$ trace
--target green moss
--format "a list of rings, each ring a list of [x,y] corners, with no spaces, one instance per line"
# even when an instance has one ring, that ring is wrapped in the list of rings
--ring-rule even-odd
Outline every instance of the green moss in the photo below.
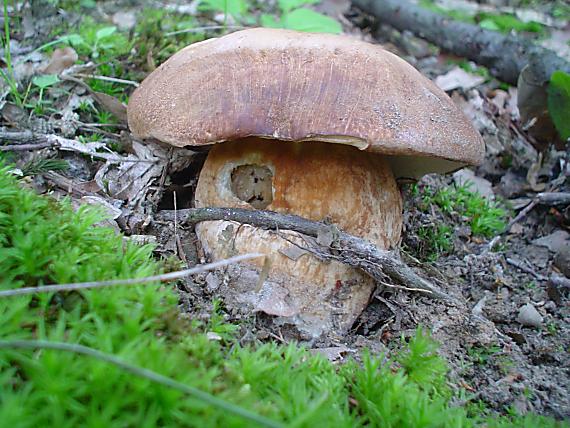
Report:
[[[478,193],[470,190],[470,183],[462,186],[453,186],[441,188],[435,192],[428,188],[424,190],[424,194],[422,195],[423,209],[427,210],[430,204],[434,204],[438,206],[443,214],[450,215],[455,214],[467,221],[473,234],[489,238],[502,231],[506,226],[507,210],[498,202],[491,200],[485,198]]]
[[[147,57],[153,58],[154,65],[158,65],[185,46],[206,39],[205,35],[202,31],[194,32],[181,32],[177,34],[169,34],[190,29],[202,25],[193,17],[182,16],[165,10],[145,9],[140,16],[135,28],[134,37],[134,46],[136,53],[131,59],[136,63],[140,63],[144,68],[148,68],[152,64],[148,64]]]

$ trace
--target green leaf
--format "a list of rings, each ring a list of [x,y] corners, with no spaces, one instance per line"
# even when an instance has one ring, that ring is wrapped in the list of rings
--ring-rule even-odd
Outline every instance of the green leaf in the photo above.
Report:
[[[233,18],[241,17],[247,14],[248,6],[246,0],[202,0],[199,5],[199,10],[219,12],[223,13],[227,11],[228,15],[235,17]]]
[[[83,37],[78,34],[70,34],[61,38],[62,43],[63,42],[67,41],[73,45],[78,45],[85,44]]]
[[[287,13],[294,9],[298,8],[305,5],[311,4],[315,4],[320,3],[321,0],[278,0],[278,4],[279,8],[283,13]]]
[[[262,14],[260,18],[260,22],[261,26],[269,28],[283,28],[283,26],[280,21],[276,20],[274,16],[266,14]]]
[[[562,138],[566,141],[570,136],[570,75],[562,71],[558,70],[551,75],[550,82],[547,90],[548,98],[548,110],[556,128]]]
[[[479,22],[479,26],[484,29],[495,31],[500,31],[500,27],[494,21],[490,19],[485,19]]]
[[[97,31],[95,36],[97,41],[108,37],[112,35],[116,32],[117,28],[118,27],[113,26],[109,26],[111,27],[106,27],[102,28]]]
[[[307,8],[299,8],[283,16],[282,19],[283,28],[301,31],[311,32],[334,33],[340,33],[342,30],[340,23],[331,18]]]
[[[57,75],[53,74],[54,75],[43,75],[33,78],[32,83],[42,89],[44,89],[60,81]]]

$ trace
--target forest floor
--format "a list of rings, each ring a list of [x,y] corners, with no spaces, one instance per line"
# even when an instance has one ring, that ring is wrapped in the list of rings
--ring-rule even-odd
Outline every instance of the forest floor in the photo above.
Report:
[[[437,47],[407,33],[380,26],[344,1],[332,0],[316,5],[316,9],[339,20],[345,33],[356,38],[379,43],[406,59],[445,90],[478,128],[488,147],[484,165],[447,176],[428,175],[416,184],[402,184],[405,204],[405,227],[401,245],[405,261],[449,293],[468,303],[461,308],[406,291],[378,290],[349,333],[342,337],[319,339],[305,337],[263,313],[249,314],[225,305],[226,320],[240,325],[241,344],[272,340],[304,342],[336,362],[367,348],[374,353],[389,352],[400,337],[412,337],[418,325],[426,326],[441,345],[440,352],[451,366],[450,384],[472,402],[481,402],[497,412],[537,413],[561,419],[570,417],[570,312],[568,283],[570,275],[570,205],[567,199],[550,202],[539,194],[566,195],[570,192],[570,148],[528,131],[521,121],[516,88],[495,80],[486,68],[444,53]],[[1,81],[1,140],[15,149],[0,152],[15,163],[31,188],[58,197],[70,197],[75,205],[86,203],[102,206],[112,218],[106,223],[136,241],[156,243],[158,256],[176,255],[188,266],[202,261],[193,230],[153,221],[157,210],[178,208],[193,207],[193,193],[205,154],[181,150],[174,153],[141,144],[127,131],[125,102],[139,82],[160,63],[187,44],[233,30],[231,26],[253,26],[260,15],[258,2],[252,1],[246,17],[227,21],[223,14],[198,11],[196,2],[103,2],[46,2],[37,2],[39,9],[10,10],[11,50],[10,79]],[[186,317],[207,319],[211,314],[213,300],[224,299],[220,286],[226,271],[199,275],[179,284],[180,308]],[[545,23],[540,42],[570,60],[570,25],[561,11],[553,6],[528,9],[534,19]],[[524,37],[537,37],[530,32],[521,31]],[[53,49],[69,46],[67,53]]]

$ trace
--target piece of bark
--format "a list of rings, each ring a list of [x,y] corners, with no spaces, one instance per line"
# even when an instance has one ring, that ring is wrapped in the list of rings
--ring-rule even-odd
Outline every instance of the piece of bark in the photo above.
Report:
[[[353,4],[373,16],[380,21],[390,25],[401,31],[408,30],[454,54],[470,59],[489,68],[492,75],[508,83],[516,85],[519,74],[527,64],[533,68],[533,74],[543,83],[549,81],[551,73],[557,70],[562,70],[570,74],[570,63],[556,55],[553,51],[546,49],[535,44],[531,41],[511,34],[507,35],[494,31],[484,29],[476,25],[455,21],[451,18],[428,10],[404,0],[353,0]]]
[[[566,205],[570,204],[570,192],[542,192],[537,195],[540,204],[551,206],[558,205]]]
[[[380,249],[368,241],[338,230],[336,226],[309,220],[295,215],[283,214],[270,211],[210,207],[179,210],[175,213],[179,224],[194,224],[204,221],[214,221],[219,220],[234,221],[266,229],[277,230],[289,230],[301,233],[315,238],[329,229],[334,229],[335,241],[328,247],[311,248],[310,250],[323,259],[336,260],[348,265],[362,270],[380,283],[385,284],[387,276],[402,286],[414,291],[424,292],[428,296],[433,298],[457,302],[455,298],[442,291],[438,287],[418,275],[402,261],[396,252]],[[163,210],[157,213],[156,220],[161,221],[174,221],[174,211]]]

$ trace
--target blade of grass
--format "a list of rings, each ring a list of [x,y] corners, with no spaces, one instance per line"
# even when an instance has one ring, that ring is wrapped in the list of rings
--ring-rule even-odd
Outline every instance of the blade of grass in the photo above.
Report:
[[[2,71],[1,76],[10,87],[10,91],[14,97],[17,104],[20,108],[23,104],[21,97],[18,91],[17,85],[14,74],[11,57],[10,28],[10,22],[8,12],[8,0],[4,0],[3,3],[4,25],[4,32],[5,40],[4,49],[7,69],[8,71],[8,75]]]

